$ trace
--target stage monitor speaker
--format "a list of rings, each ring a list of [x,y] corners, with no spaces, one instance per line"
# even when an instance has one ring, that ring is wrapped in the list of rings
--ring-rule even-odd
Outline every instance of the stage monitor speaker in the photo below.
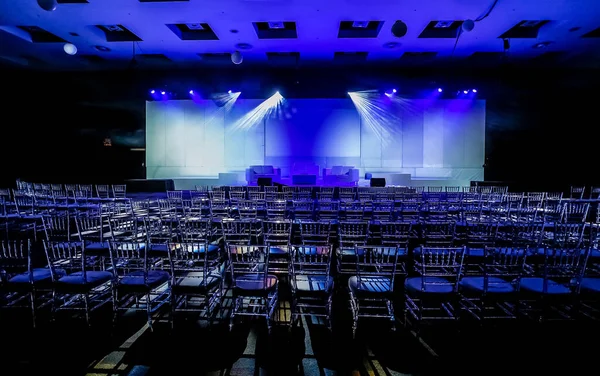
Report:
[[[385,187],[386,185],[386,179],[384,178],[371,178],[370,183],[370,187]]]
[[[264,177],[259,177],[257,181],[258,186],[272,186],[272,178]]]

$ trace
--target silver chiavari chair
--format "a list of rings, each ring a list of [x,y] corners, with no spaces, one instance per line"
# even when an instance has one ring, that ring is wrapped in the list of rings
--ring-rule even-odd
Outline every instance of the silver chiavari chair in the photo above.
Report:
[[[463,277],[459,283],[459,288],[462,295],[462,306],[464,310],[478,320],[499,319],[514,319],[518,318],[520,280],[524,273],[524,268],[528,251],[526,247],[507,247],[503,248],[485,247],[479,270]]]
[[[309,246],[304,245],[293,247],[290,265],[290,280],[292,296],[292,314],[291,325],[294,325],[297,321],[298,316],[305,315],[325,318],[327,327],[331,330],[332,308],[332,302],[334,282],[333,278],[330,274],[331,256],[331,246],[327,245]]]
[[[131,240],[125,241],[110,241],[110,255],[113,275],[112,284],[113,318],[113,325],[116,324],[120,311],[137,310],[142,310],[146,312],[149,327],[153,331],[153,320],[152,315],[164,304],[170,302],[171,289],[169,272],[165,271],[165,262],[168,258],[168,252],[161,251],[153,252],[146,244]]]
[[[78,312],[82,311],[89,326],[91,313],[110,301],[110,283],[113,276],[111,272],[103,270],[102,265],[95,257],[87,254],[84,246],[79,242],[54,242],[44,241],[44,246],[53,284],[52,311],[54,318],[59,311]]]
[[[457,312],[459,299],[458,284],[461,277],[465,252],[465,247],[420,247],[419,251],[415,252],[414,271],[418,276],[410,277],[405,280],[405,324],[411,323],[418,324],[426,320],[454,320],[458,318]]]
[[[230,315],[230,330],[232,329],[238,316],[253,316],[264,317],[267,322],[267,326],[270,332],[272,327],[273,315],[278,303],[278,279],[276,275],[269,273],[269,250],[267,246],[250,245],[227,245],[227,251],[229,262],[229,270],[231,274],[233,304]]]
[[[392,329],[395,329],[395,320],[393,304],[393,295],[397,264],[400,251],[399,247],[366,246],[354,247],[355,255],[355,274],[348,279],[348,286],[350,294],[350,301],[353,318],[352,332],[354,337],[358,326],[359,318],[379,318],[389,320],[392,325]],[[407,250],[403,250],[404,255]]]
[[[171,324],[174,325],[176,313],[187,312],[201,312],[201,317],[211,322],[217,312],[222,300],[224,288],[224,261],[220,256],[220,252],[211,252],[210,244],[207,240],[198,239],[194,241],[169,243],[169,262],[171,278]]]

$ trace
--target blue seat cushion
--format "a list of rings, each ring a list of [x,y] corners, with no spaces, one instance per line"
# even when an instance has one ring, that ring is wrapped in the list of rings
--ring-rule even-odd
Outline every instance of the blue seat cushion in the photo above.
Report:
[[[357,256],[355,255],[361,256],[365,254],[365,249],[360,247],[356,249],[352,248],[345,247],[338,249],[338,254],[342,256]],[[392,255],[396,248],[394,247],[381,247],[378,249],[381,249],[383,254],[387,256]],[[398,248],[398,256],[406,256],[407,252],[406,248]]]
[[[356,294],[384,294],[392,292],[391,279],[387,277],[377,276],[364,276],[360,277],[360,282],[358,276],[351,276],[348,281],[348,285],[351,291]]]
[[[594,293],[599,293],[600,291],[600,278],[583,278],[580,285],[581,290],[585,292]]]
[[[552,280],[547,280],[547,290],[548,291],[544,292],[544,278],[531,277],[521,278],[520,287],[522,291],[544,294],[543,293],[554,295],[566,294],[570,294],[572,291],[569,286],[564,285]]]
[[[277,276],[269,274],[265,277],[261,272],[256,274],[250,274],[239,276],[235,279],[235,285],[234,292],[239,295],[258,296],[268,293],[276,289],[278,281]]]
[[[32,279],[34,284],[44,282],[50,281],[52,277],[51,270],[48,268],[37,268],[32,270]],[[30,277],[29,272],[25,272],[12,277],[7,281],[10,283],[19,284],[30,283]],[[60,270],[55,270],[59,276],[64,276],[64,271]]]
[[[143,270],[137,270],[122,276],[119,280],[118,287],[121,289],[137,290],[144,290],[144,291],[155,288],[163,284],[169,280],[169,273],[161,270],[151,270],[147,272],[147,282],[144,278],[145,274]]]
[[[199,253],[201,254],[208,250],[208,253],[213,253],[219,250],[219,246],[216,244],[208,244],[208,246],[207,248],[205,244],[201,244],[196,247],[196,246],[193,247],[192,252],[193,253]]]
[[[328,292],[332,291],[333,287],[333,279],[331,276],[323,275],[295,275],[294,278],[295,285],[295,289],[297,293],[313,293]]]
[[[87,271],[85,280],[84,277],[83,272],[76,272],[68,275],[61,278],[57,281],[57,289],[75,289],[88,290],[96,287],[111,280],[113,276],[112,272],[102,271]]]
[[[467,255],[471,257],[483,257],[485,254],[485,249],[483,248],[467,248]]]
[[[498,294],[503,294],[512,293],[516,291],[515,286],[511,283],[500,278],[496,277],[488,277],[487,293]],[[479,292],[484,292],[485,286],[485,277],[465,277],[459,282],[459,286],[466,291]]]
[[[289,248],[286,246],[273,246],[269,247],[269,253],[272,255],[287,255],[289,252]]]
[[[204,276],[204,272],[200,271],[188,272],[177,277],[172,287],[173,293],[182,295],[191,294],[203,294],[211,290],[219,284],[222,279],[221,276],[214,273],[208,273],[206,277]]]
[[[447,279],[439,277],[425,276],[427,277],[417,277],[407,278],[405,281],[405,288],[408,293],[413,293],[421,294],[419,293],[432,294],[449,294],[454,292],[455,288],[453,283]]]

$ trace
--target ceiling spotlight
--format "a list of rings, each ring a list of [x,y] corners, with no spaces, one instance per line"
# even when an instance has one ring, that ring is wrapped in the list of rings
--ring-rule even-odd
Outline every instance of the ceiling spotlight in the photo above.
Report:
[[[439,93],[443,92],[443,89],[442,88],[438,88],[437,90]]]
[[[475,25],[474,21],[470,19],[466,19],[468,20],[463,21],[462,26],[462,30],[465,32],[469,32],[473,30]]]
[[[468,94],[468,90],[464,90],[463,92],[464,94]]]
[[[228,94],[232,94],[232,90],[228,90]]]
[[[477,93],[477,89],[472,89],[473,94],[474,93]]]
[[[190,95],[193,95],[194,93],[193,89],[192,91],[191,89],[189,92]]]
[[[165,95],[167,93],[165,91],[161,91],[161,95]]]
[[[77,47],[73,44],[69,43],[65,43],[63,47],[63,49],[67,54],[72,56],[76,54],[77,52]]]
[[[393,89],[392,92],[395,93],[398,91],[395,89]]]
[[[235,52],[231,54],[231,59],[234,64],[238,65],[242,63],[243,61],[243,57],[240,51],[235,51]]]
[[[38,5],[44,10],[47,11],[52,11],[56,10],[57,6],[57,0],[37,0]]]
[[[406,35],[407,31],[407,26],[403,21],[397,20],[394,24],[391,29],[392,34],[396,37],[400,38]]]
[[[150,94],[155,94],[155,90],[154,89],[150,91]]]
[[[540,49],[545,48],[551,45],[554,42],[548,41],[544,41],[546,42],[541,42],[533,45],[532,48],[536,49]]]

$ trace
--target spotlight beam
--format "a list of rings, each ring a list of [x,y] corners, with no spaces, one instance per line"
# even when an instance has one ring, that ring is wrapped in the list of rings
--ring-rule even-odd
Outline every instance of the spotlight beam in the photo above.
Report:
[[[348,93],[358,112],[361,119],[377,137],[383,145],[387,145],[398,130],[398,125],[401,124],[401,119],[394,114],[393,107],[394,102],[384,103],[380,94],[376,92],[368,91],[370,92],[350,92]]]
[[[268,98],[251,111],[246,114],[232,125],[231,131],[244,130],[248,130],[265,119],[281,112],[283,104],[285,100],[278,91],[275,94]]]

